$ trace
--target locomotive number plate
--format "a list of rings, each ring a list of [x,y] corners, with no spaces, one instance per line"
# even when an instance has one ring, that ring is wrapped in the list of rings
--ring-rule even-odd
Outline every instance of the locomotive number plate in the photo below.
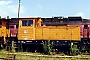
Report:
[[[24,30],[24,33],[28,33],[28,30]]]

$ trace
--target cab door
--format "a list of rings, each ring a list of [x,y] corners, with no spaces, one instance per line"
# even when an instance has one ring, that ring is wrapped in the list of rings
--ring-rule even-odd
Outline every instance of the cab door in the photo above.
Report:
[[[18,40],[34,40],[35,38],[35,20],[33,19],[23,19],[19,21],[19,25],[18,34]]]

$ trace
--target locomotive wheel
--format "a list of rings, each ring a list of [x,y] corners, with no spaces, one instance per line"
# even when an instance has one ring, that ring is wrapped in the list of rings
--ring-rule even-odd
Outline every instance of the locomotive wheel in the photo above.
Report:
[[[23,52],[23,49],[21,41],[19,42],[21,43],[17,43],[17,51],[19,52]]]

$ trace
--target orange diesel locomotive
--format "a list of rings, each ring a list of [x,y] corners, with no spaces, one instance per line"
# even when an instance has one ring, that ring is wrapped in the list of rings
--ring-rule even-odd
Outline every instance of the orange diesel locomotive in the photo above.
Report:
[[[19,20],[18,31],[18,36],[17,34],[18,45],[21,50],[20,46],[21,47],[25,45],[23,44],[34,44],[34,45],[38,44],[42,44],[44,42],[49,40],[54,43],[54,45],[56,44],[59,45],[57,44],[62,45],[64,44],[59,42],[70,43],[65,46],[68,46],[69,44],[73,44],[73,42],[80,42],[81,38],[80,37],[80,26],[73,26],[61,25],[63,24],[59,25],[46,26],[43,24],[42,26],[42,20],[39,16],[38,18],[21,18],[17,19]],[[28,45],[26,46],[30,46],[32,45]]]

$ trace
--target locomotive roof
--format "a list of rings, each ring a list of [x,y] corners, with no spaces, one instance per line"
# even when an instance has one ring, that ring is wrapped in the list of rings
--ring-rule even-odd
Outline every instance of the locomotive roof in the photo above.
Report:
[[[28,17],[24,18],[10,18],[13,19],[31,19],[42,18],[40,17]]]
[[[46,18],[36,17],[29,17],[27,18],[12,18],[10,19],[14,22],[12,23],[16,23],[17,22],[18,24],[19,19],[30,19],[41,18],[42,20],[42,24],[56,24],[54,25],[58,24],[56,25],[61,24],[90,24],[90,20],[88,19],[82,19],[82,17],[70,17],[66,18],[62,17],[50,17]]]

